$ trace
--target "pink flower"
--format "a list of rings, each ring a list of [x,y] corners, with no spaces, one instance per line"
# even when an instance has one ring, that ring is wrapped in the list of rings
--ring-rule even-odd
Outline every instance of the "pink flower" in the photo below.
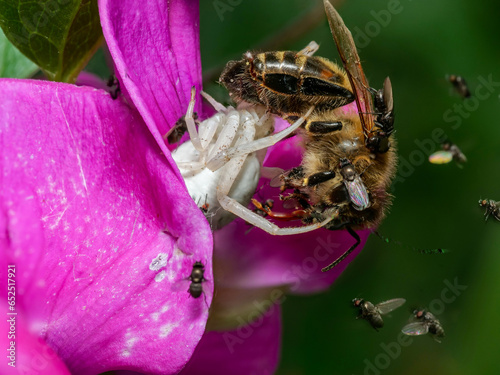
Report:
[[[0,270],[1,280],[7,280],[7,265],[15,265],[15,311],[18,315],[16,345],[17,369],[37,369],[25,354],[23,320],[27,332],[39,337],[52,348],[73,374],[97,374],[108,370],[124,369],[146,373],[176,374],[190,358],[204,331],[213,292],[212,257],[212,237],[208,223],[187,192],[167,149],[153,127],[156,115],[141,114],[122,99],[114,100],[103,90],[50,82],[6,79],[0,81],[1,155]],[[168,103],[162,110],[161,127],[180,116],[187,106],[187,97],[177,96],[176,80],[189,87],[200,84],[200,71],[187,74],[175,66],[193,58],[199,60],[197,43],[182,46],[182,52],[167,65],[168,56],[172,56],[171,44],[165,43],[161,58],[165,66],[161,70],[161,95],[147,98],[146,102]],[[188,12],[181,0],[170,7],[170,16],[186,22],[169,26],[172,34],[167,37],[179,40],[176,33],[197,39],[197,14]],[[205,264],[204,298],[193,299],[187,291],[189,275],[196,260]],[[2,329],[2,348],[9,348],[6,332]],[[150,14],[167,15],[167,3],[162,11],[150,9]],[[8,373],[9,368],[3,360],[1,373]],[[101,2],[103,14],[107,13],[107,2]],[[2,301],[7,300],[7,290],[2,288]],[[42,349],[36,353],[49,362]],[[141,107],[136,94],[134,105]],[[131,20],[138,20],[130,13]]]
[[[99,5],[104,35],[113,59],[123,95],[114,101],[104,90],[50,82],[6,79],[0,81],[0,164],[2,168],[0,198],[0,279],[7,280],[8,265],[15,265],[16,358],[17,369],[34,369],[43,374],[68,373],[64,366],[74,374],[95,374],[116,369],[151,374],[173,374],[182,370],[182,374],[272,374],[279,360],[281,326],[280,307],[285,292],[308,293],[322,291],[330,285],[361,250],[369,231],[360,232],[362,243],[346,260],[330,272],[321,273],[320,269],[341,255],[354,241],[347,232],[320,230],[298,236],[276,237],[268,235],[237,220],[215,234],[216,272],[212,274],[212,235],[205,217],[190,197],[162,137],[186,111],[192,86],[201,91],[198,2],[194,0],[157,0],[145,2],[100,0]],[[295,138],[277,144],[269,152],[265,165],[289,168],[300,164],[301,150]],[[189,275],[196,260],[205,265],[204,293],[199,299],[192,298],[187,292]],[[204,333],[213,294],[214,276],[218,284],[218,296],[212,307],[210,329],[226,329]],[[261,199],[277,194],[263,179],[257,196]],[[195,111],[205,119],[199,95]],[[1,346],[8,349],[10,340],[2,333]],[[2,361],[1,373],[16,373]],[[26,341],[34,344],[29,356],[24,351]],[[8,296],[4,288],[1,298],[3,304]]]

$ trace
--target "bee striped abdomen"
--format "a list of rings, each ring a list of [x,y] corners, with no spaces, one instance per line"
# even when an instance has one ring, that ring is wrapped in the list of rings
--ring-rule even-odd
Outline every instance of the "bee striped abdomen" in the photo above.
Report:
[[[250,67],[250,73],[253,78],[266,88],[278,93],[288,95],[294,95],[299,94],[311,96],[323,96],[344,97],[348,100],[353,101],[354,97],[351,91],[344,87],[348,84],[345,75],[333,70],[332,68],[339,70],[337,66],[325,59],[312,56],[305,56],[290,51],[280,52],[267,52],[256,55],[251,62]]]
[[[272,113],[280,116],[288,120],[289,116],[301,116],[314,106],[313,117],[321,117],[324,121],[329,122],[331,118],[322,116],[324,111],[330,111],[352,102],[355,98],[352,92],[350,83],[345,72],[335,64],[324,58],[305,55],[297,52],[287,51],[256,53],[250,52],[245,53],[242,60],[229,62],[220,77],[220,81],[228,90],[232,98],[237,102],[244,101],[255,104],[262,104]]]

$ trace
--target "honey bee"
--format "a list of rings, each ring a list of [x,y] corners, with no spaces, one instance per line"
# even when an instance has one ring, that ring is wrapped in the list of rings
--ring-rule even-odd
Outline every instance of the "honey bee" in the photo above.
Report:
[[[258,108],[263,107],[269,112],[279,113],[293,125],[277,133],[259,138],[249,131],[260,128],[258,116],[250,122],[204,120],[214,123],[214,129],[219,129],[221,134],[209,137],[208,148],[199,143],[202,136],[197,134],[192,116],[193,98],[190,104],[186,120],[191,137],[192,147],[200,151],[201,158],[196,161],[177,164],[187,168],[187,175],[207,169],[214,172],[223,168],[223,172],[217,183],[217,200],[224,209],[273,235],[286,235],[304,233],[322,227],[332,230],[345,228],[356,241],[343,255],[321,271],[327,271],[347,257],[360,243],[360,238],[354,230],[377,226],[390,202],[390,195],[386,192],[395,173],[396,157],[394,147],[390,147],[386,152],[373,152],[367,145],[368,137],[377,135],[381,132],[375,125],[372,93],[362,70],[352,36],[337,13],[329,3],[324,2],[333,35],[344,64],[345,76],[338,74],[340,84],[327,82],[333,74],[331,66],[322,59],[310,59],[316,49],[309,46],[294,55],[284,53],[263,77],[257,74],[253,76],[249,66],[255,66],[255,57],[229,63],[222,75],[221,82],[226,85],[232,97],[241,102],[236,111],[231,106],[218,109],[221,115],[240,114],[241,106],[245,104]],[[280,220],[302,220],[305,226],[282,228],[227,196],[246,157],[271,146],[299,130],[303,129],[302,135],[305,147],[302,164],[291,173],[282,175],[282,192],[289,188],[294,189],[290,197],[297,200],[301,207],[290,214],[276,214],[268,207],[261,206],[261,210],[268,216]],[[352,95],[356,101],[358,113],[343,113],[335,111],[338,106],[352,101]],[[235,143],[224,140],[223,133],[228,129],[237,133],[242,125],[242,132]],[[384,122],[383,116],[393,117],[392,107],[386,99],[382,112],[377,116],[378,122]],[[313,61],[321,65],[321,69],[308,66],[308,75],[302,75],[304,64]],[[264,53],[261,57],[265,59],[277,55]],[[392,134],[387,137],[394,146],[394,140]],[[217,102],[214,108],[222,107]]]
[[[361,66],[359,57],[351,34],[338,14],[328,1],[324,2],[331,30],[346,71],[346,75],[354,94],[358,113],[343,113],[335,111],[336,101],[328,110],[328,102],[321,97],[321,101],[317,102],[321,109],[312,112],[319,120],[325,115],[335,114],[328,121],[342,124],[337,131],[321,133],[311,131],[311,116],[306,120],[307,124],[301,134],[305,148],[301,165],[281,175],[281,191],[293,189],[292,197],[300,202],[300,209],[288,214],[272,213],[270,209],[266,209],[267,215],[278,220],[300,219],[305,224],[324,222],[327,217],[331,219],[324,227],[331,230],[346,229],[356,241],[344,254],[322,270],[324,272],[334,267],[349,255],[360,244],[360,238],[355,230],[376,227],[383,217],[391,199],[387,191],[394,175],[397,161],[394,144],[393,127],[394,114],[393,110],[392,87],[389,79],[386,79],[383,90],[376,91],[370,88]],[[263,97],[256,95],[250,99],[244,95],[258,92],[251,71],[247,69],[245,77],[239,76],[239,85],[227,86],[234,96],[251,100],[257,100],[262,103]],[[281,105],[292,102],[282,94],[266,90],[264,97],[274,98],[266,103],[272,113],[281,113],[285,107],[287,113],[294,113],[294,109]],[[305,100],[299,93],[297,101]],[[302,107],[298,106],[297,111],[299,115]],[[309,99],[308,104],[313,104],[313,100]],[[372,102],[375,95],[375,106]]]
[[[483,200],[479,200],[479,203],[480,207],[486,208],[485,216],[485,220],[488,220],[488,218],[490,214],[496,219],[500,221],[500,201],[497,202],[493,200],[485,199]]]
[[[441,342],[437,339],[445,336],[445,332],[438,319],[431,313],[425,310],[416,310],[413,312],[414,316],[413,319],[415,320],[402,328],[402,332],[407,335],[413,336],[418,335],[423,335],[429,333],[431,333],[436,341]]]
[[[405,299],[399,298],[388,300],[375,305],[368,301],[359,298],[355,298],[352,302],[355,307],[359,308],[359,314],[357,319],[364,319],[368,321],[375,330],[383,327],[384,322],[381,316],[387,314],[392,311],[404,304],[406,301]]]

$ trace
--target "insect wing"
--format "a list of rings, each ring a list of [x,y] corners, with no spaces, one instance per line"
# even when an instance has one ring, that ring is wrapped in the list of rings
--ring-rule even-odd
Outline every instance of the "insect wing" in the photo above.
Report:
[[[386,77],[383,88],[384,102],[386,109],[387,112],[392,112],[394,108],[392,85],[389,77]]]
[[[298,199],[293,198],[289,198],[291,199],[284,200],[282,206],[284,209],[295,210],[301,208],[301,206],[297,200]]]
[[[380,314],[386,314],[390,312],[403,305],[406,301],[405,299],[401,298],[397,298],[385,301],[384,301],[376,305],[376,307],[378,310]]]
[[[413,322],[408,324],[402,328],[402,332],[407,335],[414,336],[427,334],[429,330],[429,325],[422,322]]]
[[[467,162],[467,158],[466,157],[461,151],[459,147],[453,144],[450,148],[450,152],[451,152],[455,161],[459,163],[463,163]]]
[[[189,289],[191,282],[189,279],[180,279],[182,280],[178,280],[173,283],[172,282],[171,290],[174,292],[185,292],[189,291]]]
[[[291,170],[287,170],[285,171],[281,171],[283,172],[277,174],[273,177],[271,178],[269,183],[271,187],[280,187],[283,185],[284,181],[288,176],[290,174]]]
[[[370,203],[368,193],[364,184],[361,179],[361,178],[357,177],[352,181],[344,181],[346,187],[349,193],[350,198],[356,210],[361,211],[369,207]]]
[[[374,112],[373,107],[372,96],[368,89],[369,87],[368,82],[362,68],[360,60],[351,32],[348,30],[339,14],[329,2],[328,0],[324,0],[325,8],[330,27],[331,32],[346,71],[353,90],[356,97],[356,102],[360,118],[364,131],[366,140],[368,133],[374,128],[374,120],[371,114]]]
[[[453,153],[449,151],[437,151],[429,156],[429,161],[433,164],[446,164],[453,160]]]

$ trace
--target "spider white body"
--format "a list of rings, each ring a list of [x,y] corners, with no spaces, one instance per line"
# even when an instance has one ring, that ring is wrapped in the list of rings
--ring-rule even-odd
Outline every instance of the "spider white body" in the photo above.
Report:
[[[187,188],[194,201],[200,205],[209,204],[209,211],[208,216],[213,230],[219,229],[234,219],[234,215],[221,208],[217,196],[218,187],[221,181],[226,181],[228,176],[232,181],[228,196],[244,206],[248,204],[256,189],[261,173],[261,165],[265,154],[265,150],[254,152],[247,155],[234,158],[215,171],[210,170],[207,165],[215,155],[231,147],[247,143],[254,140],[256,135],[260,138],[271,133],[274,128],[274,120],[268,116],[260,117],[254,108],[237,110],[231,107],[223,108],[218,107],[219,112],[199,125],[199,135],[201,150],[197,150],[192,140],[187,141],[178,147],[172,154],[179,167]],[[239,173],[233,179],[233,174],[238,169]]]

